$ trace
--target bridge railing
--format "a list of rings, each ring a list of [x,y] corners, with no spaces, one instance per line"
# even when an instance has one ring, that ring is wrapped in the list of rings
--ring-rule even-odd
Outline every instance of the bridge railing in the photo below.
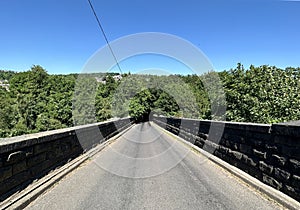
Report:
[[[12,194],[19,190],[24,188],[34,180],[46,174],[51,170],[62,165],[80,155],[85,151],[90,149],[96,145],[104,142],[121,131],[130,126],[132,122],[130,118],[125,118],[116,120],[98,123],[57,130],[38,133],[3,139],[0,139],[0,202]]]
[[[300,201],[300,123],[264,124],[226,122],[176,118],[158,117],[154,117],[152,120],[162,127],[203,149],[211,153],[229,163],[239,168],[267,184],[281,191],[299,201]],[[213,124],[214,128],[212,133],[210,129]]]

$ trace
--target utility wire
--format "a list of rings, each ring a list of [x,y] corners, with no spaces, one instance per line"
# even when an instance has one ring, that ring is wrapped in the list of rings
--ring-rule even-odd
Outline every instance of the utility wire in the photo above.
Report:
[[[97,21],[98,25],[99,26],[104,37],[107,44],[114,59],[121,74],[123,74],[121,68],[117,59],[112,49],[104,30],[98,17],[90,0],[88,0],[90,6]]]

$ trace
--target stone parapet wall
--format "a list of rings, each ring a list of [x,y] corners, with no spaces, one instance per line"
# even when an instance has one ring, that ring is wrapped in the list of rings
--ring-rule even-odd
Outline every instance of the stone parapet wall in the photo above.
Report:
[[[297,123],[283,124],[262,124],[246,123],[224,122],[188,119],[158,117],[154,117],[152,120],[160,126],[218,157],[239,168],[265,183],[281,191],[299,201],[300,201],[300,127]]]
[[[84,152],[99,144],[104,142],[110,138],[131,125],[131,118],[125,118],[116,120],[64,129],[56,130],[21,136],[3,139],[0,139],[0,201],[3,200],[13,193],[24,188],[34,180],[46,174],[50,171],[62,165],[80,155]]]

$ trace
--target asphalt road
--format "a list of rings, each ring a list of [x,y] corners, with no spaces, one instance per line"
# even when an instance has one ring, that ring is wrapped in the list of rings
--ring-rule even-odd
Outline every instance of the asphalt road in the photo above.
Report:
[[[281,209],[275,202],[268,200],[259,193],[255,191],[223,169],[208,160],[200,154],[194,152],[173,137],[149,122],[136,125],[115,142],[103,150],[82,166],[70,174],[28,206],[27,209],[120,209],[187,209],[261,209]]]

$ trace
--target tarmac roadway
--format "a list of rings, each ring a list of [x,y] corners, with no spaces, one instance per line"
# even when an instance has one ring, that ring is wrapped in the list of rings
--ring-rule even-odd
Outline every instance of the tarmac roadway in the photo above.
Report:
[[[209,160],[199,153],[195,152],[153,123],[146,122],[134,125],[131,129],[81,166],[72,172],[30,204],[26,209],[100,209],[165,209],[189,209],[261,209],[283,209],[278,204],[250,187],[246,184]]]

